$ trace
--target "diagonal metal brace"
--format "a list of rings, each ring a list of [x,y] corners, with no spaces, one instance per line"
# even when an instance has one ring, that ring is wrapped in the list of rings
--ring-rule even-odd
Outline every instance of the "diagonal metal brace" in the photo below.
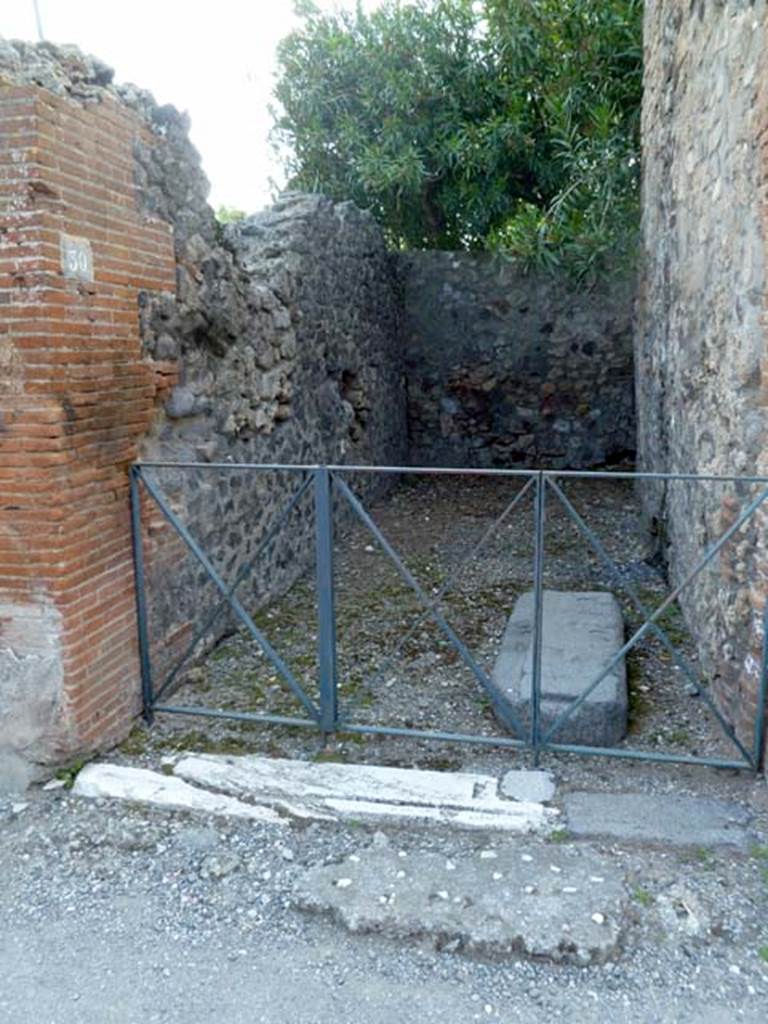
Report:
[[[635,607],[646,621],[650,619],[651,612],[642,601],[630,582],[622,578],[614,562],[597,536],[579,514],[564,492],[554,480],[549,479],[548,483],[579,530],[599,556],[611,574],[617,586],[628,594]],[[664,629],[654,621],[651,626],[651,631],[661,643],[696,689],[696,696],[701,698],[717,719],[726,737],[731,738],[732,729],[704,687],[704,683],[683,655],[670,640]]]
[[[343,479],[333,473],[334,482],[348,502],[357,516],[369,530],[393,563],[399,574],[415,593],[436,624],[451,643],[484,690],[492,697],[494,693],[491,681],[484,671],[477,663],[466,646],[412,574],[391,544]],[[519,738],[523,738],[525,733],[519,721],[509,711],[508,716]]]
[[[501,513],[487,529],[443,582],[431,602],[433,606],[438,606],[455,585],[467,565],[471,563],[490,538],[512,514],[534,485],[536,477],[532,474],[524,485],[505,507]],[[364,684],[372,692],[383,677],[392,667],[395,659],[400,653],[407,642],[431,615],[431,609],[427,609],[420,614],[395,645],[394,652],[388,655],[373,677]],[[347,704],[347,712],[356,704],[352,702]]]
[[[768,497],[768,490],[765,490],[749,504],[742,514],[708,551],[705,556],[667,597],[646,621],[610,660],[600,673],[570,706],[562,712],[548,730],[543,739],[544,744],[557,732],[564,723],[586,700],[618,663],[655,624],[658,619],[712,560],[739,529],[747,522],[757,509]],[[748,765],[753,766],[752,755],[731,731],[727,736],[739,750]]]
[[[254,554],[239,570],[225,596],[198,629],[182,655],[179,661],[171,670],[158,690],[154,700],[158,701],[173,683],[181,669],[191,655],[202,638],[209,632],[224,609],[228,607],[229,599],[250,574],[266,549],[276,537],[311,483],[311,477],[307,477],[265,535]]]
[[[152,482],[143,473],[141,477],[148,492],[157,504],[165,518],[185,543],[252,637],[310,715],[319,722],[320,714],[315,704],[305,693],[288,666],[257,626],[240,602],[229,589],[200,546],[185,526],[168,506],[163,496]]]

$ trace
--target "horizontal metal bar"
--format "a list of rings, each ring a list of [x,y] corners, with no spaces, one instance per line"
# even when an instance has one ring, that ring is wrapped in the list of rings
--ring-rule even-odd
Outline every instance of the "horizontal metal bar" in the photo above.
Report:
[[[519,749],[530,749],[525,741],[509,738],[437,731],[429,731],[396,727],[355,725],[342,720],[339,724],[339,732],[403,737],[435,741],[454,742]]]
[[[209,462],[204,463],[181,461],[177,462],[169,461],[144,461],[133,464],[140,470],[162,468],[173,469],[227,470],[274,471],[310,472],[321,467],[315,464],[267,464],[242,462],[220,463]]]
[[[232,470],[310,472],[323,467],[334,473],[404,474],[459,476],[519,477],[535,477],[540,471],[548,478],[565,478],[607,480],[640,480],[718,482],[768,484],[768,476],[648,472],[616,471],[546,470],[454,467],[374,466],[370,465],[272,464],[238,462],[226,463],[213,463],[158,461],[135,462],[137,469],[152,468],[215,470]]]
[[[544,475],[549,478],[558,478],[562,477],[592,479],[651,480],[674,481],[727,482],[750,482],[764,484],[768,483],[768,477],[762,476],[732,475],[679,473],[616,471],[618,472],[606,471],[544,470]]]
[[[514,469],[473,469],[475,468],[351,465],[292,464],[224,463],[213,463],[149,461],[134,464],[140,469],[158,468],[216,470],[249,470],[266,472],[270,471],[311,472],[321,469],[326,469],[330,472],[387,474],[402,474],[474,476],[533,477],[537,471]]]
[[[314,720],[272,715],[209,709],[192,706],[182,706],[158,704],[153,706],[153,713],[174,714],[249,722],[256,724],[261,723],[314,728],[319,731],[319,723]]]
[[[527,742],[510,738],[381,726],[357,725],[341,721],[339,725],[339,732],[371,735],[394,736],[444,742],[457,742],[469,744],[510,748],[521,750],[529,749]],[[728,769],[748,770],[753,766],[744,762],[713,758],[701,758],[688,755],[677,755],[640,751],[561,744],[547,744],[543,749],[548,752],[557,752],[611,757],[661,763],[682,763]],[[191,706],[154,705],[153,712],[267,724],[302,727],[319,728],[316,721],[281,716],[208,709]]]
[[[753,770],[753,765],[745,760],[736,761],[723,759],[661,753],[613,748],[594,747],[559,743],[545,743],[541,749],[547,752],[569,753],[581,755],[589,755],[610,757],[648,762],[667,763],[680,763],[705,766],[728,769]]]

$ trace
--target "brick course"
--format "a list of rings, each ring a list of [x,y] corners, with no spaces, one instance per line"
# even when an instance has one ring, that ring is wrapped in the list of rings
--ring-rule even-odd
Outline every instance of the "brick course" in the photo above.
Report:
[[[0,369],[0,608],[16,609],[15,616],[0,616],[0,643],[20,658],[35,656],[35,636],[24,627],[24,608],[46,607],[59,625],[60,686],[48,718],[26,737],[26,753],[34,759],[61,758],[120,738],[137,709],[139,693],[128,499],[128,465],[136,458],[138,441],[148,430],[157,401],[175,381],[174,364],[152,364],[143,357],[139,330],[138,291],[175,293],[175,263],[171,226],[137,211],[133,174],[133,143],[140,134],[146,144],[148,131],[135,114],[108,98],[86,108],[34,86],[0,86]],[[89,240],[95,277],[92,282],[63,276],[59,239],[64,234]]]

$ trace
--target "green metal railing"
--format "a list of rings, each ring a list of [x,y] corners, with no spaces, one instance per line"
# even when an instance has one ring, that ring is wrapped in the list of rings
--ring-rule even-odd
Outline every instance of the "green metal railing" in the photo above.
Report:
[[[284,465],[278,464],[150,462],[132,465],[130,475],[137,614],[144,713],[149,722],[157,712],[312,728],[325,735],[337,732],[396,736],[532,750],[536,762],[544,751],[758,770],[763,757],[766,704],[768,696],[768,604],[763,622],[762,651],[754,732],[749,743],[743,742],[718,708],[704,680],[659,623],[664,614],[768,500],[768,478],[656,473],[446,469],[399,467]],[[352,474],[504,477],[518,479],[522,486],[463,561],[462,567],[531,493],[534,500],[532,681],[529,724],[525,725],[507,708],[504,716],[513,736],[497,736],[359,723],[340,712],[337,656],[336,585],[334,575],[334,497],[365,527],[422,607],[420,616],[401,640],[401,645],[426,620],[432,621],[483,690],[495,698],[491,680],[440,607],[462,568],[451,574],[432,597],[425,590],[347,481]],[[759,486],[757,494],[653,612],[564,492],[561,481],[574,479],[747,484]],[[545,547],[545,533],[550,502],[562,509],[618,588],[644,620],[594,679],[585,681],[584,690],[545,728],[542,723],[542,665]],[[734,757],[711,757],[647,750],[588,746],[556,741],[557,733],[621,661],[647,635],[655,637],[676,664],[689,686],[689,693],[703,700],[734,750]],[[255,551],[228,586],[153,479],[153,471],[164,469],[186,472],[279,473],[296,480],[291,497],[265,533]],[[235,594],[253,571],[265,551],[285,529],[300,500],[309,493],[313,497],[318,650],[318,700],[313,700]],[[221,598],[191,638],[181,658],[156,687],[151,660],[140,503],[142,487],[214,585]],[[231,611],[301,705],[306,717],[238,712],[166,703],[164,699],[203,637],[209,635],[222,613]]]

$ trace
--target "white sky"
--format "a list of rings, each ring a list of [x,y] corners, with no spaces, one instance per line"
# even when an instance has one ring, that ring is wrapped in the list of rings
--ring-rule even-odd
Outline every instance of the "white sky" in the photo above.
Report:
[[[296,25],[292,0],[38,0],[45,37],[54,43],[73,43],[114,67],[116,81],[128,81],[151,91],[160,103],[170,103],[189,112],[192,122],[191,137],[203,157],[203,166],[211,182],[211,203],[215,207],[222,203],[252,212],[270,202],[269,178],[281,181],[280,169],[274,162],[266,139],[271,123],[268,111],[273,78],[275,49],[278,41]],[[37,40],[33,0],[0,0],[0,37]],[[340,5],[332,0],[316,0],[319,6],[329,9]],[[380,0],[363,0],[367,10],[377,6]],[[354,0],[341,0],[340,6],[354,6]]]

